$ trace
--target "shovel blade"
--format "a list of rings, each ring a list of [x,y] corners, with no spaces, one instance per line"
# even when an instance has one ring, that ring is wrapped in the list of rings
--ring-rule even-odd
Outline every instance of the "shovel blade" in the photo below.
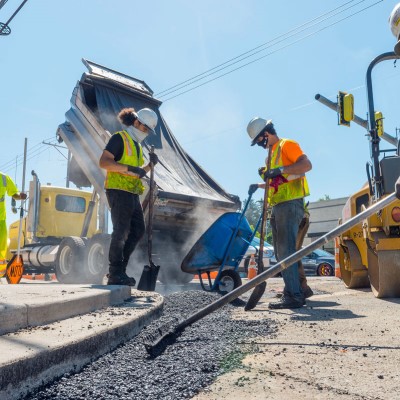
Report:
[[[264,293],[266,289],[266,282],[264,281],[255,287],[252,293],[245,306],[244,310],[247,311],[254,309]]]
[[[156,285],[158,274],[160,267],[161,266],[153,265],[145,265],[137,287],[138,290],[147,291],[154,291]]]

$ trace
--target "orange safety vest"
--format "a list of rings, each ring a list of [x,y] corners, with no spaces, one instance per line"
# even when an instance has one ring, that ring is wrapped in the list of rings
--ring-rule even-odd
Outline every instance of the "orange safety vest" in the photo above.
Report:
[[[278,190],[270,186],[268,194],[269,202],[272,206],[283,202],[305,197],[309,195],[309,189],[305,174],[295,175],[291,174],[291,175],[283,173],[282,176],[289,182],[284,182],[278,186]],[[271,156],[271,169],[284,167],[281,155],[282,149],[287,139],[280,139]]]

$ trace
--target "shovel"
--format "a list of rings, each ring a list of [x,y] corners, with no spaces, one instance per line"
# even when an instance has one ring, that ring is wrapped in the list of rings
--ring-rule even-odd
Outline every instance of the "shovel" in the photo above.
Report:
[[[264,270],[263,257],[264,249],[264,245],[266,226],[268,207],[269,178],[266,180],[265,187],[263,205],[261,226],[260,235],[260,243],[258,257],[258,267],[257,274],[260,275]],[[248,300],[245,306],[244,310],[247,311],[252,310],[257,304],[266,290],[267,281],[264,281],[257,286],[256,286]],[[267,161],[267,171],[269,171],[271,167],[272,146],[269,146],[268,156]]]
[[[152,260],[152,245],[153,211],[153,205],[154,183],[154,164],[150,161],[150,177],[149,192],[148,215],[148,250],[149,264],[145,265],[137,287],[138,290],[147,291],[154,291],[155,289],[157,279],[160,266],[154,264]],[[154,146],[151,146],[150,150],[150,154],[154,154]]]
[[[13,255],[11,259],[8,263],[6,269],[6,279],[9,284],[18,284],[21,280],[22,276],[24,272],[24,267],[22,255],[20,253],[20,242],[22,234],[22,224],[24,213],[24,208],[25,200],[21,201],[20,215],[18,236],[17,243],[17,253]],[[27,146],[27,138],[25,138],[24,145],[23,175],[22,186],[21,192],[25,192],[25,178],[26,168]]]

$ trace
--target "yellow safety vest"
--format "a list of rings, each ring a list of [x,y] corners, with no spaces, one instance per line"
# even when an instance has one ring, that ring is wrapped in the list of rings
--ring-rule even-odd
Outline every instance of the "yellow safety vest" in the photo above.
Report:
[[[2,173],[0,173],[0,220],[4,220],[6,219],[6,215],[5,196],[7,194],[10,196],[12,196],[19,192],[15,184],[9,176]]]
[[[115,189],[129,192],[141,195],[144,191],[144,186],[141,181],[140,178],[125,174],[124,173],[107,171],[105,186],[106,189]],[[144,163],[142,146],[138,143],[133,141],[129,134],[125,131],[116,132],[115,134],[119,134],[123,139],[124,147],[123,154],[118,163],[135,167],[141,167]]]
[[[278,186],[278,190],[275,192],[275,188],[270,186],[268,195],[269,199],[269,204],[274,205],[287,201],[291,200],[305,197],[309,195],[309,189],[305,174],[298,175],[288,174],[283,173],[282,176],[286,178],[288,181]],[[283,167],[283,164],[281,155],[282,149],[284,145],[287,140],[281,138],[277,145],[272,154],[271,159],[271,169]]]

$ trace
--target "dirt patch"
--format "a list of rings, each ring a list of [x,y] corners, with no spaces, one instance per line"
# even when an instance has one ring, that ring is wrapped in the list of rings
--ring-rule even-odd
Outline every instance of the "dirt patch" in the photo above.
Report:
[[[299,310],[268,311],[267,306],[274,293],[280,288],[281,282],[276,280],[268,285],[268,292],[254,311],[246,313],[239,308],[234,315],[239,319],[263,319],[277,323],[278,331],[275,336],[261,337],[251,341],[254,353],[246,355],[236,368],[220,375],[212,385],[194,398],[198,400],[243,399],[249,400],[267,399],[318,399],[325,400],[338,399],[362,399],[375,400],[399,398],[400,388],[400,340],[398,334],[400,319],[399,307],[400,299],[379,300],[368,290],[346,290],[340,281],[333,278],[311,279],[310,284],[316,294],[307,301],[307,306]],[[248,341],[243,340],[243,347],[250,345]]]

